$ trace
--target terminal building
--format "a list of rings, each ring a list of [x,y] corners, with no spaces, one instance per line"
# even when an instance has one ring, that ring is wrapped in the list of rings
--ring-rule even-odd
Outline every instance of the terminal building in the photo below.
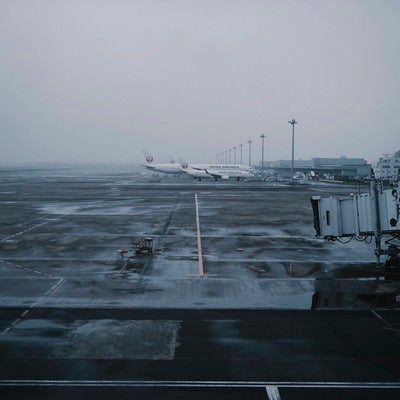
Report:
[[[310,160],[294,160],[294,172],[299,172],[308,173],[312,171],[320,177],[343,180],[344,179],[362,179],[369,178],[371,175],[372,166],[363,158],[349,158],[345,156],[342,156],[338,158],[313,158]],[[291,160],[280,160],[269,163],[270,168],[277,170],[277,172],[290,174],[291,170]]]
[[[385,155],[379,158],[378,162],[374,170],[376,177],[381,179],[395,181],[399,180],[400,172],[400,150],[391,155]]]

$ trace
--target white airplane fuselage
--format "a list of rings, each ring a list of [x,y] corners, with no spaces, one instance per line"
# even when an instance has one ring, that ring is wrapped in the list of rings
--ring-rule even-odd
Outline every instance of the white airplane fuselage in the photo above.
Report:
[[[168,174],[182,174],[184,173],[196,179],[216,179],[214,180],[223,179],[244,179],[253,176],[253,174],[249,166],[241,164],[199,164],[177,163],[172,162],[170,163],[153,163],[154,159],[151,155],[144,151],[146,162],[143,166],[147,169],[156,172]]]
[[[243,179],[254,176],[249,167],[245,165],[235,164],[191,164],[184,172],[198,179],[205,178],[212,178],[216,180],[221,179],[227,180],[228,179]]]
[[[148,164],[142,165],[147,169],[156,172],[164,173],[169,174],[180,174],[185,172],[180,164],[170,163],[161,164],[155,163],[157,164]]]

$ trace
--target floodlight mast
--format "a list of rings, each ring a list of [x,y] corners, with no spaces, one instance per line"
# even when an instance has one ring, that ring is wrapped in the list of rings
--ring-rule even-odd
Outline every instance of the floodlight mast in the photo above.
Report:
[[[251,139],[247,142],[249,145],[249,165],[251,168],[251,147],[252,141]]]
[[[261,134],[260,137],[262,140],[262,165],[261,167],[263,172],[264,170],[264,144],[265,134]]]
[[[291,167],[291,181],[293,184],[294,168],[294,125],[299,122],[294,119],[290,120],[292,121],[288,121],[292,126],[292,150]]]

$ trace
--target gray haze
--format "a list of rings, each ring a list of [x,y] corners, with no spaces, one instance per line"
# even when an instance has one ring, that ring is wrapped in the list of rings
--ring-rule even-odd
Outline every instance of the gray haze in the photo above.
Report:
[[[267,160],[291,159],[291,127],[287,121],[296,117],[296,158],[340,156],[363,157],[372,163],[382,154],[400,149],[399,109],[400,94],[400,1],[339,1],[294,1],[219,0],[211,1],[25,0],[0,0],[0,163],[49,162],[142,162],[142,149],[146,149],[160,162],[166,161],[169,155],[196,162],[215,161],[216,154],[243,143],[243,161],[247,160],[247,140],[253,139],[253,161],[259,161],[261,150],[260,132],[266,135],[265,152]]]

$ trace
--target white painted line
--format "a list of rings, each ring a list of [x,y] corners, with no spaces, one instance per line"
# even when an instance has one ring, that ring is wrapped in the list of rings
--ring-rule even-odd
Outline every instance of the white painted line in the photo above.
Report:
[[[385,321],[382,316],[375,311],[376,310],[371,310],[372,313],[379,319],[383,321]]]
[[[204,268],[203,263],[202,246],[201,242],[200,223],[199,219],[198,202],[197,193],[195,193],[195,199],[196,219],[197,239],[198,255],[199,275],[199,276],[204,277]]]
[[[55,293],[58,288],[65,282],[65,278],[59,278],[58,282],[57,282],[38,299],[31,305],[30,305],[28,309],[24,310],[17,319],[16,319],[6,328],[0,333],[0,335],[4,335],[8,333],[23,320],[43,299]]]
[[[51,288],[40,297],[31,307],[32,308],[36,307],[43,299],[55,293],[55,292],[65,281],[65,279],[64,278],[60,278],[58,282],[54,284]]]
[[[6,265],[12,268],[19,269],[25,271],[32,272],[36,274],[42,275],[53,279],[57,279],[58,278],[46,272],[44,272],[26,267],[24,267],[20,265],[13,262],[8,261],[3,259],[0,259],[1,263],[2,262]]]
[[[281,400],[281,399],[278,386],[273,385],[270,385],[266,386],[267,399],[270,400]]]
[[[287,388],[291,387],[298,388],[335,388],[346,389],[350,388],[361,389],[400,389],[400,382],[284,382],[230,381],[146,381],[124,380],[20,380],[11,379],[7,380],[0,380],[0,386],[30,386],[79,387],[173,387],[214,387],[233,388],[237,387],[258,388],[270,388],[271,394],[275,393],[280,388]]]
[[[400,336],[400,330],[394,327],[383,317],[377,312],[375,310],[371,310],[371,311],[376,317],[382,321],[385,326],[384,329],[390,330],[394,332],[397,336]]]
[[[2,239],[1,242],[6,242],[6,241],[18,236],[23,235],[23,234],[35,229],[44,225],[50,222],[51,221],[58,220],[56,219],[49,219],[45,221],[32,226],[24,230],[13,234],[7,237]]]

